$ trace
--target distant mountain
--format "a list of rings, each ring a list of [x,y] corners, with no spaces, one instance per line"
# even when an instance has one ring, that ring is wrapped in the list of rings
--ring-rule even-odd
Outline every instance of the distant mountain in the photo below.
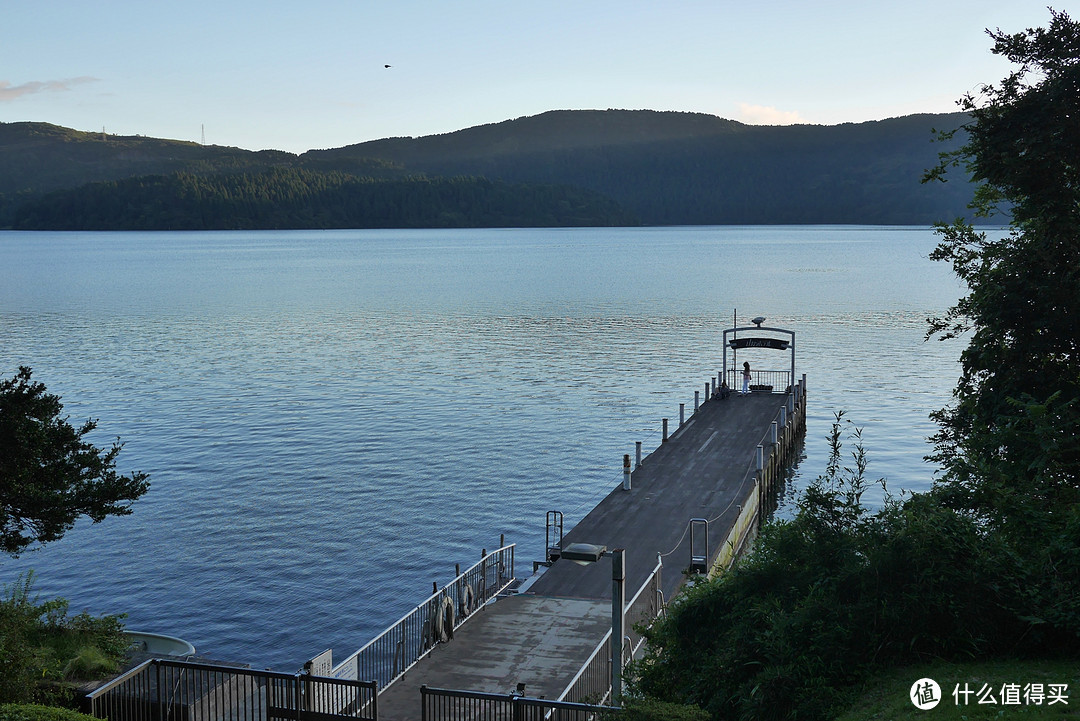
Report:
[[[0,226],[56,227],[63,207],[63,227],[88,227],[91,223],[74,209],[91,207],[86,198],[122,213],[116,217],[96,211],[93,227],[143,227],[170,218],[168,227],[299,227],[339,227],[294,199],[309,196],[289,190],[291,201],[251,226],[251,213],[237,220],[212,188],[228,188],[228,176],[245,176],[244,187],[286,182],[269,170],[290,170],[286,184],[309,183],[338,192],[374,194],[385,200],[352,203],[370,209],[382,202],[398,203],[399,214],[334,216],[333,222],[365,227],[490,224],[500,218],[523,219],[522,208],[540,202],[546,223],[601,224],[639,222],[645,224],[858,223],[871,224],[927,224],[964,215],[973,188],[962,182],[921,186],[920,176],[947,146],[932,142],[934,130],[951,130],[964,122],[962,114],[918,115],[873,122],[832,126],[753,126],[698,113],[611,110],[605,111],[558,111],[421,138],[392,138],[297,155],[276,151],[252,151],[141,137],[122,137],[76,131],[42,123],[0,124]],[[190,180],[139,182],[139,197],[156,208],[155,214],[140,211],[124,179],[179,174]],[[197,194],[178,195],[193,177],[215,178]],[[491,194],[466,212],[454,205],[478,192]],[[402,200],[404,194],[440,207],[423,209]],[[486,182],[462,196],[464,178]],[[126,203],[103,200],[108,193],[126,193]],[[192,198],[196,196],[216,210],[207,216]],[[436,178],[456,179],[457,186],[431,183]],[[394,183],[394,191],[374,189],[377,182]],[[180,222],[192,213],[200,216],[200,222]],[[83,190],[84,185],[103,182],[107,185]],[[491,203],[506,203],[509,207],[492,209]],[[423,179],[428,185],[407,187]]]
[[[303,161],[348,172],[353,162],[378,159],[434,175],[476,175],[518,182],[562,183],[595,190],[616,200],[648,224],[861,223],[871,224],[927,224],[964,215],[973,189],[964,183],[921,185],[921,175],[948,146],[932,142],[935,130],[952,130],[964,122],[964,114],[918,115],[873,122],[827,126],[751,126],[713,116],[691,113],[610,110],[606,111],[557,111],[435,136],[379,140],[337,149],[304,153]]]

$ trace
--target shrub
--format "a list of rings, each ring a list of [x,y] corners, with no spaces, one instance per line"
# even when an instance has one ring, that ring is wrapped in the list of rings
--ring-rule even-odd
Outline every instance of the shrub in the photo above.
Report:
[[[709,714],[698,707],[663,702],[654,699],[636,698],[628,698],[623,705],[623,711],[612,720],[621,721],[709,721]]]
[[[0,721],[96,721],[95,717],[91,716],[68,709],[31,704],[0,704]]]
[[[5,590],[5,595],[0,601],[0,660],[4,669],[0,676],[0,703],[64,702],[70,695],[65,682],[98,678],[116,671],[126,654],[129,644],[121,622],[122,616],[109,615],[94,617],[85,612],[74,616],[68,616],[68,601],[61,599],[39,602],[32,595],[33,573],[27,573]]]
[[[693,585],[647,633],[650,653],[633,667],[635,690],[667,702],[697,704],[717,718],[827,719],[845,704],[852,688],[876,670],[940,657],[958,659],[1034,653],[1077,653],[1080,637],[1068,624],[1075,600],[1052,599],[1055,589],[1074,588],[1076,581],[1068,575],[1077,562],[1039,580],[1028,556],[1017,552],[1007,539],[941,502],[934,492],[910,496],[902,501],[889,497],[875,513],[863,507],[865,455],[857,445],[850,468],[841,468],[839,414],[832,437],[832,458],[826,474],[805,490],[794,519],[765,525],[752,553],[722,577]]]

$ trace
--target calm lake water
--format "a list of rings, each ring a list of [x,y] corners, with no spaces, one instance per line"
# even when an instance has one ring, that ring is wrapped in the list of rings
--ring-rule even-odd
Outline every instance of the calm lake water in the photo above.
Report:
[[[798,372],[809,377],[808,442],[793,487],[823,472],[829,424],[838,409],[863,429],[873,477],[886,477],[891,489],[926,489],[935,470],[922,461],[933,426],[926,415],[947,403],[958,374],[959,343],[923,342],[926,316],[942,312],[963,292],[947,266],[926,259],[937,238],[926,228],[816,226],[523,230],[332,231],[169,233],[0,233],[0,375],[10,377],[21,364],[63,400],[72,422],[98,418],[97,445],[122,437],[119,470],[149,472],[153,486],[129,516],[78,526],[59,542],[0,565],[4,584],[33,567],[41,597],[66,596],[75,611],[128,614],[128,628],[184,637],[209,657],[291,672],[327,647],[342,659],[453,577],[454,564],[471,565],[504,534],[517,548],[519,576],[543,556],[545,511],[562,510],[571,525],[621,480],[621,459],[640,439],[648,452],[659,443],[661,417],[674,418],[721,365],[721,333],[737,310],[741,326],[756,315],[796,332]],[[755,367],[784,369],[786,353],[746,356]]]

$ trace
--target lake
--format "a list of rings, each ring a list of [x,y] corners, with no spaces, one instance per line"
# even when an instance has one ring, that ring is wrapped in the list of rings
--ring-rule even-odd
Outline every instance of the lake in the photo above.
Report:
[[[935,471],[922,460],[935,427],[927,414],[949,403],[962,344],[923,341],[928,316],[943,312],[964,291],[947,266],[927,260],[937,238],[930,229],[908,227],[786,226],[587,229],[419,230],[162,233],[0,233],[0,374],[8,379],[21,364],[62,399],[72,422],[99,419],[92,441],[101,446],[123,439],[118,470],[149,472],[153,486],[129,516],[79,524],[63,540],[0,565],[3,584],[33,567],[41,597],[66,596],[75,611],[128,614],[128,628],[183,637],[207,657],[289,672],[328,647],[343,659],[454,576],[454,564],[471,565],[503,535],[517,546],[519,576],[543,556],[545,511],[562,510],[570,527],[621,480],[621,459],[641,440],[647,452],[659,444],[661,417],[673,418],[721,367],[721,330],[759,315],[796,332],[797,372],[808,377],[808,435],[792,488],[823,472],[832,415],[841,409],[863,432],[873,478],[886,477],[891,491],[927,489]],[[784,369],[788,355],[763,351],[752,365]]]

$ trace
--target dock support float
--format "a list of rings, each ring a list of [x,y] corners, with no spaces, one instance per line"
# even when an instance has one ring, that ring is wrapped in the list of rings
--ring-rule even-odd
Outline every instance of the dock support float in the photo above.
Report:
[[[754,463],[754,485],[743,503],[739,505],[739,514],[727,537],[722,543],[720,552],[713,564],[710,575],[722,572],[728,568],[733,560],[743,552],[747,541],[767,519],[771,511],[771,505],[776,486],[782,480],[784,472],[795,458],[799,437],[806,432],[806,377],[804,373],[800,382],[793,385],[786,404],[780,408],[779,420],[773,422],[762,444],[756,448]]]

